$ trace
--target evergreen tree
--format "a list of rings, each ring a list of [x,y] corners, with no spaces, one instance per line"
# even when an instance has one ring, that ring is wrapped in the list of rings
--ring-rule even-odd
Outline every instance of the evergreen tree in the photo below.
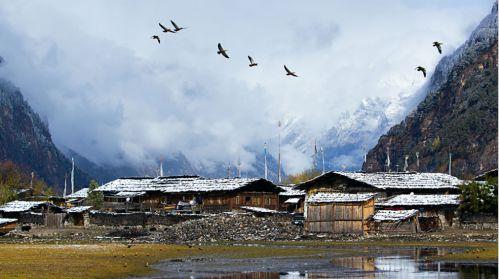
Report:
[[[90,205],[95,209],[99,209],[102,207],[104,199],[103,193],[98,191],[93,191],[99,187],[98,183],[94,180],[92,180],[89,185],[88,195],[87,199],[87,203]]]

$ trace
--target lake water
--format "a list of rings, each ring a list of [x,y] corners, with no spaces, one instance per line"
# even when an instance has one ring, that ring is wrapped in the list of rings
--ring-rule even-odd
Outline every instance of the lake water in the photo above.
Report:
[[[193,258],[182,261],[167,261],[154,266],[159,270],[157,274],[149,278],[218,278],[231,279],[304,278],[401,278],[405,279],[416,278],[497,278],[498,267],[496,263],[463,262],[454,263],[429,260],[425,257],[445,254],[453,250],[438,248],[405,248],[347,247],[339,253],[333,249],[320,255],[304,257],[260,258],[252,259],[227,259],[219,257]],[[345,256],[350,248],[353,256]],[[359,252],[363,255],[358,256]]]

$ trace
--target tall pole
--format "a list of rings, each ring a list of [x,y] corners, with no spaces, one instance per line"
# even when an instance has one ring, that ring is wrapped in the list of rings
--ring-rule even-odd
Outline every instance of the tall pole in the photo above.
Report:
[[[164,176],[163,169],[163,161],[161,158],[160,163],[159,176],[162,177]]]
[[[407,172],[408,166],[408,160],[409,156],[407,154],[405,157],[404,168],[404,172]]]
[[[71,191],[72,189],[71,193],[73,194],[75,189],[73,188],[75,188],[74,181],[74,158],[72,158],[72,163],[71,178]]]
[[[387,147],[387,158],[386,163],[388,172],[390,172],[390,163],[391,165],[390,158],[390,154],[389,147]]]
[[[265,141],[264,148],[264,177],[267,181],[268,180],[268,176],[267,161],[267,144]]]
[[[324,151],[323,147],[321,147],[322,159],[322,174],[325,174],[325,162],[324,155]]]
[[[420,164],[419,161],[419,152],[416,152],[416,156],[417,162],[416,161],[417,168],[418,173],[419,171]]]
[[[63,197],[66,197],[67,193],[67,173],[65,173],[64,180],[64,188]]]
[[[241,178],[241,164],[240,157],[238,157],[238,163],[237,161],[238,166],[237,169],[238,177]]]
[[[451,175],[452,175],[452,154],[453,153],[449,152],[449,157],[448,174]]]
[[[281,125],[281,121],[279,121],[278,124],[278,184],[281,184],[281,128],[280,130]]]
[[[34,172],[31,172],[30,188],[31,189],[33,189],[34,173]]]

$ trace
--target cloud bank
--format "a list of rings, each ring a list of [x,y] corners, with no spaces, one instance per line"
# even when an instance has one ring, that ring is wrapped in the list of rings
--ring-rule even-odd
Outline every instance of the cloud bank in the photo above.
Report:
[[[0,5],[0,55],[5,59],[0,74],[17,84],[34,109],[48,119],[54,140],[73,149],[97,162],[110,164],[131,163],[143,164],[165,155],[180,151],[197,164],[209,165],[216,161],[236,161],[239,156],[243,165],[249,169],[256,157],[248,149],[261,148],[267,140],[272,153],[276,151],[277,120],[300,118],[306,124],[303,133],[319,134],[335,124],[342,113],[353,109],[366,97],[390,98],[395,95],[414,93],[424,82],[414,68],[417,64],[432,69],[440,57],[431,46],[432,40],[444,41],[444,53],[450,52],[462,43],[490,8],[493,1],[451,1],[427,2],[416,5],[410,1],[318,1],[311,4],[298,1],[259,1],[248,3],[229,1],[138,2],[134,1],[12,1]],[[310,159],[289,147],[283,147],[286,164],[290,171],[297,171],[310,165]],[[188,28],[176,34],[162,34],[157,22],[169,25],[169,18]],[[216,45],[220,42],[229,50],[230,60],[225,59],[216,54]],[[289,78],[284,75],[283,63],[298,73],[299,78]],[[260,66],[249,69],[246,55],[253,56]],[[163,40],[160,46],[149,38],[153,34],[159,34]]]

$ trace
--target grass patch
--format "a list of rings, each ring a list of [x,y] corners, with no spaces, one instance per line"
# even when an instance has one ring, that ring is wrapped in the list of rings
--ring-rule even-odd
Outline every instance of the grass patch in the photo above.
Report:
[[[238,246],[188,246],[157,244],[136,244],[129,248],[124,244],[94,244],[72,245],[38,244],[1,244],[0,249],[0,269],[2,278],[121,278],[133,275],[145,275],[155,270],[149,266],[162,260],[204,256],[216,256],[233,258],[275,257],[313,255],[320,255],[321,249],[314,249]]]
[[[443,255],[431,257],[432,260],[460,261],[492,261],[497,262],[498,258],[498,253],[497,244],[494,243],[489,246],[478,247],[476,248],[471,248],[459,253],[454,253]]]

